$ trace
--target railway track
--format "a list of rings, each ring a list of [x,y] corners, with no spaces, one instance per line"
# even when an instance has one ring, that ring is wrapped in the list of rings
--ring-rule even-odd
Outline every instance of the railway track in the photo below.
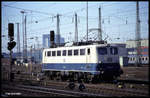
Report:
[[[145,80],[141,80],[133,79],[135,80],[131,79],[117,79],[117,82],[129,83],[138,84],[144,84],[148,85],[149,83],[149,81]],[[35,76],[25,75],[15,75],[15,80],[20,81],[28,80],[37,81],[37,78]],[[57,82],[58,84],[60,83],[58,82]],[[50,79],[50,81],[51,81],[51,80]],[[61,81],[61,83],[62,83],[62,82]],[[112,81],[112,83],[113,83],[113,82]]]
[[[95,94],[83,92],[71,91],[66,90],[62,90],[50,88],[48,88],[40,86],[33,86],[19,85],[15,85],[15,87],[13,86],[7,85],[3,85],[3,86],[2,88],[8,91],[9,90],[14,90],[18,92],[21,92],[21,94],[23,93],[27,93],[34,96],[34,94],[38,94],[35,96],[64,96],[79,97],[86,96],[91,97],[93,96],[96,97],[94,96],[99,97],[105,96],[107,95]]]
[[[15,88],[19,90],[19,91],[22,90],[25,92],[30,92],[28,93],[32,92],[31,94],[37,93],[41,96],[121,96],[119,97],[126,96],[140,96],[145,97],[149,96],[149,94],[148,90],[140,90],[125,88],[118,88],[115,86],[114,86],[111,84],[105,85],[107,84],[85,84],[85,88],[86,87],[82,92],[78,89],[79,85],[78,83],[75,83],[75,88],[71,90],[68,87],[67,89],[67,84],[69,83],[65,82],[62,82],[50,81],[46,83],[46,85],[29,86],[28,84],[24,85],[21,84],[17,85],[15,84],[17,83],[11,84],[15,87],[10,88],[10,86],[6,87],[9,89],[15,89]],[[7,82],[5,85],[8,84]]]
[[[57,81],[47,80],[46,82],[45,80],[39,81],[36,80],[35,77],[30,78],[26,76],[25,77],[22,75],[15,77],[16,82],[17,81],[21,81],[20,80],[23,82],[27,80],[28,81],[32,81],[32,83],[29,83],[35,85],[35,84],[39,85],[38,84],[47,86],[50,85],[57,85],[55,86],[67,85],[67,82]],[[109,84],[114,84],[115,83],[115,84],[119,83],[123,83],[123,84],[127,85],[126,88],[134,88],[141,89],[145,89],[145,87],[148,88],[146,87],[149,83],[149,81],[143,80],[133,80],[129,79],[131,80],[127,79],[122,80],[124,79],[117,79],[116,81],[117,83],[114,82],[114,81],[109,82]],[[28,83],[23,83],[26,84]],[[105,83],[104,81],[103,83]]]
[[[143,80],[137,80],[125,79],[119,79],[116,81],[120,82],[129,83],[140,84],[144,84],[148,85],[149,83],[149,81]]]
[[[100,93],[105,95],[106,94],[107,94],[111,96],[121,96],[119,97],[126,96],[149,96],[149,94],[148,90],[146,91],[137,90],[133,89],[125,88],[109,87],[107,87],[103,85],[104,86],[99,86],[86,84],[86,86],[85,84],[86,88],[89,92],[96,93]]]
[[[118,80],[118,82],[122,82],[126,84],[126,83],[130,84],[131,83],[135,83],[138,88],[140,89],[131,88],[127,87],[119,88],[114,84],[109,83],[108,86],[106,83],[96,84],[84,84],[86,88],[86,89],[83,90],[82,93],[85,93],[84,95],[81,95],[76,92],[81,92],[78,88],[79,86],[79,84],[77,83],[75,83],[75,87],[74,89],[70,91],[71,90],[67,88],[68,82],[51,81],[38,81],[34,79],[31,81],[25,77],[23,78],[22,76],[22,83],[20,84],[30,85],[32,87],[36,88],[36,90],[39,90],[40,95],[50,95],[49,93],[51,92],[51,94],[53,96],[59,95],[61,92],[60,97],[61,96],[102,96],[106,95],[107,96],[121,96],[119,97],[126,96],[149,96],[149,92],[147,85],[148,87],[147,81],[140,81],[136,82],[136,80]],[[146,87],[146,89],[143,89],[141,86],[143,83]],[[19,83],[20,78],[19,77],[14,80],[17,81]],[[69,90],[71,94],[66,94],[66,92],[63,92],[63,90],[68,92]],[[42,86],[43,87],[42,90],[38,89]],[[44,88],[45,86],[47,88],[45,89]],[[88,94],[92,94],[90,95],[85,95]],[[34,91],[30,90],[28,91],[32,91],[32,92]],[[27,91],[27,88],[23,88],[26,89]],[[45,90],[47,89],[49,89],[50,90]],[[61,95],[61,94],[65,94],[63,95]],[[101,94],[103,94],[102,95],[98,95]],[[29,81],[26,81],[27,80]],[[43,90],[44,89],[44,92]],[[43,92],[40,92],[41,91]],[[44,93],[45,91],[45,94]],[[75,92],[75,95],[74,94]]]

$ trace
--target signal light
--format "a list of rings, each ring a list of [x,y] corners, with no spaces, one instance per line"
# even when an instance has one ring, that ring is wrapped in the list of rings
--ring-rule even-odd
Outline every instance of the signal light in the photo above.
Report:
[[[10,37],[10,41],[13,41],[14,39],[14,37]]]
[[[50,41],[54,41],[54,37],[55,37],[54,31],[50,31]]]
[[[9,23],[8,26],[8,33],[9,37],[13,37],[14,35],[14,24],[13,23]]]
[[[12,43],[8,42],[8,50],[11,50],[11,44]]]
[[[14,41],[10,41],[12,42],[8,42],[8,50],[12,50],[16,45],[16,42]]]

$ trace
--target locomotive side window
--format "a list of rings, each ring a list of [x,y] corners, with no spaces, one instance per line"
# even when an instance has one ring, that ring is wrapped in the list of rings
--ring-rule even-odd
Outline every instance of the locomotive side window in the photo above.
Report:
[[[102,55],[106,55],[107,53],[107,48],[105,47],[101,47],[97,48],[98,50],[98,54]]]
[[[52,51],[52,56],[56,56],[56,51]]]
[[[89,47],[87,51],[88,55],[90,55],[90,51]]]
[[[130,61],[132,61],[132,57],[131,56]]]
[[[144,62],[144,57],[142,59]]]
[[[110,53],[114,55],[118,54],[118,50],[117,47],[111,47],[110,49]]]
[[[51,51],[48,51],[47,54],[47,56],[51,56]]]
[[[68,50],[68,56],[72,56],[72,50]]]
[[[61,50],[57,51],[57,56],[61,56],[61,51],[59,51]]]
[[[85,49],[80,49],[80,55],[85,55]]]
[[[134,61],[135,59],[133,56],[132,60]]]
[[[63,54],[61,55],[66,56],[66,50],[63,50]]]
[[[74,51],[74,55],[78,55],[78,49],[75,49]]]

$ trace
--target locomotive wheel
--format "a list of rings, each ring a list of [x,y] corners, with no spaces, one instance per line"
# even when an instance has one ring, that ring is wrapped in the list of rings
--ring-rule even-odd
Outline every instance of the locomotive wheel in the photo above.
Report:
[[[84,84],[82,83],[80,83],[79,88],[80,91],[83,91],[85,88]]]
[[[73,90],[75,87],[75,86],[74,82],[70,82],[68,86],[69,88]]]
[[[57,72],[56,75],[56,79],[57,81],[61,80],[61,76],[60,72]]]
[[[92,83],[95,84],[100,82],[100,80],[101,80],[99,75],[95,75],[92,79]]]

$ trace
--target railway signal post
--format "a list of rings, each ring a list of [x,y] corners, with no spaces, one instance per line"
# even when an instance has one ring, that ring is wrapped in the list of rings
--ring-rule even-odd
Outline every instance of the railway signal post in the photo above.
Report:
[[[13,53],[12,49],[15,47],[16,43],[14,40],[13,42],[14,38],[14,24],[13,23],[9,23],[8,26],[8,36],[9,38],[8,47],[7,47],[10,52],[10,64],[9,77],[10,82],[13,82],[14,74],[12,72],[12,51]]]

